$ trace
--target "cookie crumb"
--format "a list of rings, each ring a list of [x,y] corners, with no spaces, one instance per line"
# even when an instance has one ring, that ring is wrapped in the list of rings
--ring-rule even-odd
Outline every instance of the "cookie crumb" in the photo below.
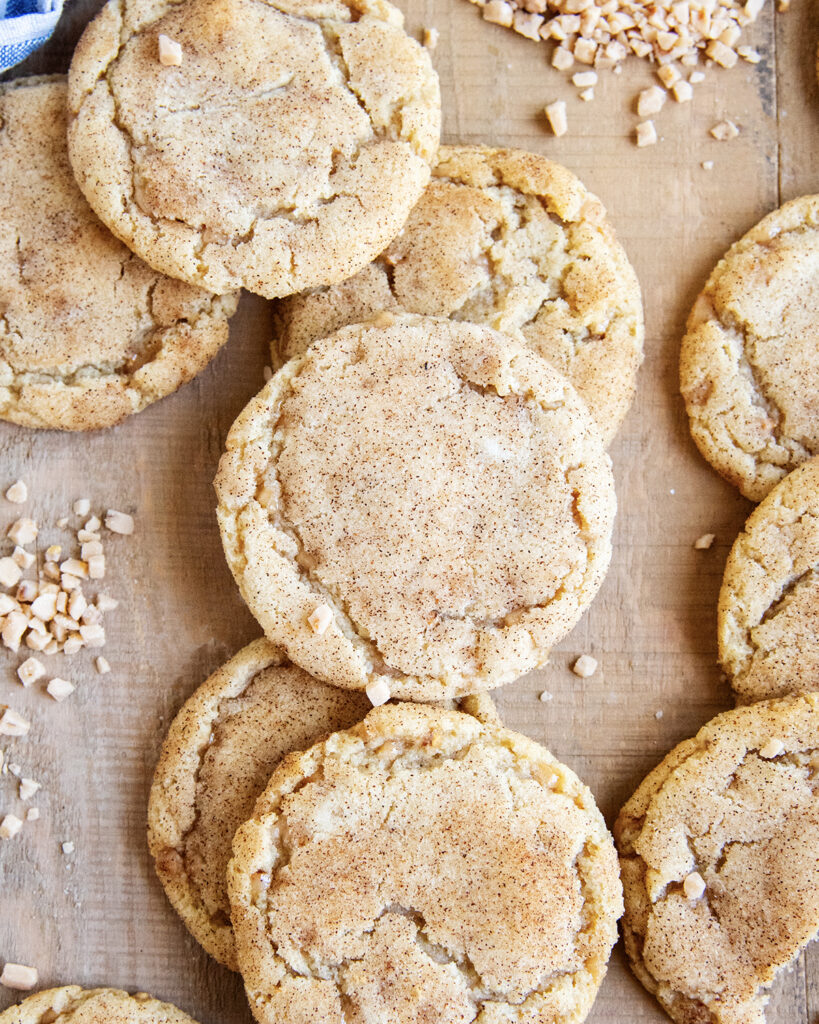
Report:
[[[639,148],[642,148],[656,144],[658,139],[655,127],[652,120],[647,120],[638,124],[636,128],[636,143]]]
[[[25,570],[31,567],[36,560],[35,555],[26,551],[19,546],[15,546],[11,556],[13,560],[21,569]]]
[[[16,586],[22,578],[22,569],[12,557],[7,556],[0,559],[0,585],[7,588]]]
[[[73,511],[75,515],[82,517],[86,516],[89,513],[91,505],[90,500],[86,498],[82,498],[75,501],[73,505]]]
[[[696,539],[693,546],[697,550],[706,550],[710,549],[715,539],[715,534],[711,533],[706,533]]]
[[[713,170],[714,166],[714,162],[712,160],[708,160],[702,162],[701,166],[703,170],[709,171]]]
[[[23,824],[22,820],[13,814],[7,814],[0,822],[0,839],[5,840],[11,839],[17,836],[22,828]]]
[[[572,76],[572,82],[577,88],[585,89],[597,84],[598,80],[598,74],[594,71],[584,71],[576,73]]]
[[[66,841],[61,844],[61,850],[64,855],[69,855],[75,852],[75,846],[73,842],[70,841]]]
[[[39,976],[36,968],[25,965],[7,962],[0,974],[0,985],[12,989],[22,991],[30,991],[38,984]]]
[[[761,54],[756,50],[749,46],[740,46],[737,50],[738,55],[744,60],[752,64],[758,64],[761,60]]]
[[[657,71],[657,76],[666,88],[670,89],[682,76],[678,68],[672,64],[667,64],[660,67]]]
[[[645,118],[651,115],[659,113],[665,103],[667,96],[666,91],[658,86],[654,85],[643,90],[638,94],[637,101],[637,113],[641,118]]]
[[[579,93],[579,98],[583,101],[588,102],[593,100],[595,95],[593,88],[588,88]]]
[[[321,604],[310,615],[307,620],[311,628],[316,635],[323,635],[326,631],[333,620],[333,613],[330,607],[325,604]]]
[[[46,674],[45,668],[39,660],[32,656],[28,658],[18,667],[17,672],[18,677],[22,685],[26,687],[30,686]]]
[[[30,778],[25,778],[25,777],[20,780],[19,787],[19,796],[22,801],[28,801],[41,788],[41,784]]]
[[[692,101],[693,93],[693,89],[690,83],[685,81],[678,81],[673,85],[672,90],[676,102],[681,103]]]
[[[30,723],[17,713],[7,706],[0,717],[0,735],[4,735],[18,737],[27,735],[30,729]]]
[[[27,500],[28,494],[27,486],[23,480],[18,480],[5,491],[5,496],[8,501],[15,504],[22,504]]]
[[[158,37],[158,54],[159,62],[164,66],[180,66],[182,63],[182,58],[183,54],[181,44],[171,38],[165,34],[160,33]]]
[[[97,673],[103,675],[111,672],[111,668],[110,664],[105,657],[100,656],[95,659],[95,666]]]
[[[14,522],[7,531],[7,535],[15,545],[23,547],[34,542],[38,536],[39,530],[36,522],[30,518],[24,517]]]
[[[434,27],[424,29],[423,37],[423,44],[426,49],[433,50],[437,47],[439,40],[439,33],[438,29]]]
[[[785,750],[785,744],[778,738],[769,738],[763,746],[759,748],[759,754],[762,758],[769,759],[775,758],[781,755]]]
[[[596,671],[598,667],[598,660],[588,654],[584,654],[577,658],[572,667],[573,673],[582,678],[587,678],[592,676]]]
[[[132,535],[134,532],[134,519],[129,514],[110,509],[106,512],[105,525],[109,531],[122,535]]]
[[[696,900],[702,897],[706,889],[705,881],[699,873],[695,871],[687,875],[683,883],[683,888],[686,898],[690,900]]]
[[[62,702],[73,693],[75,689],[74,685],[67,680],[57,677],[53,677],[45,688],[47,692],[56,702]]]
[[[740,131],[737,125],[733,122],[726,119],[713,126],[710,130],[710,134],[719,141],[726,141],[731,140],[739,136]]]
[[[503,0],[489,0],[483,7],[483,18],[491,23],[500,25],[504,27],[511,27],[514,19],[514,10],[511,4]]]
[[[384,679],[380,679],[366,686],[366,694],[371,703],[374,707],[385,704],[391,698],[391,692],[388,684]]]
[[[701,71],[693,71],[689,76],[689,81],[692,85],[702,83],[705,79],[705,74]]]
[[[539,695],[539,700],[545,703],[551,701],[553,698],[553,694],[547,690],[543,690]]]
[[[554,135],[558,137],[565,135],[568,129],[566,110],[566,102],[559,100],[547,105],[544,109],[545,114]]]
[[[572,67],[575,61],[572,52],[563,46],[558,46],[554,51],[552,57],[552,66],[559,70],[567,70]]]

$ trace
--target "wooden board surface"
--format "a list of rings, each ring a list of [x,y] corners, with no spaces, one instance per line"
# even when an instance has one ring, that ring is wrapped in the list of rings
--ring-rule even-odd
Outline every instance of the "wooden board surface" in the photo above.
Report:
[[[545,743],[592,787],[609,822],[648,770],[674,745],[732,702],[716,665],[716,600],[726,555],[751,506],[711,471],[691,443],[677,386],[677,351],[686,312],[714,262],[731,242],[783,200],[819,189],[819,99],[814,68],[819,19],[817,0],[794,0],[790,14],[775,16],[769,5],[746,39],[764,54],[761,64],[710,74],[689,105],[668,104],[657,120],[662,142],[644,151],[633,146],[634,96],[652,77],[648,65],[633,60],[622,75],[602,74],[594,103],[581,103],[563,75],[548,66],[548,49],[484,22],[466,0],[408,0],[403,4],[410,31],[437,26],[441,40],[434,57],[442,82],[445,142],[515,144],[567,163],[603,200],[640,277],[646,306],[646,358],[634,407],[612,448],[619,499],[613,566],[596,602],[546,667],[496,694],[506,723]],[[22,476],[30,486],[33,515],[52,525],[77,496],[136,514],[137,535],[110,543],[108,589],[123,602],[109,620],[110,676],[96,676],[88,653],[50,662],[79,688],[62,706],[14,682],[18,658],[0,652],[0,697],[34,721],[29,738],[3,744],[10,756],[44,785],[36,800],[43,818],[0,849],[0,958],[36,964],[44,983],[108,984],[143,989],[177,1004],[205,1024],[249,1022],[239,979],[213,962],[199,949],[173,913],[154,875],[145,844],[145,807],[154,763],[168,723],[184,699],[215,668],[258,632],[226,569],[216,529],[211,482],[229,425],[261,384],[270,324],[268,303],[244,295],[226,349],[193,384],[115,429],[83,437],[31,432],[0,423],[0,488]],[[595,1024],[659,1024],[667,1018],[629,973],[619,946],[589,1021]],[[768,1024],[815,1024],[819,1010],[819,948],[814,948],[776,985]],[[25,73],[65,70],[69,53],[99,0],[70,0],[56,38],[18,70]],[[556,98],[568,99],[570,134],[555,140],[545,129],[540,109]],[[588,681],[574,678],[567,666],[582,651],[596,655],[601,669]],[[710,126],[727,115],[743,128],[738,140],[720,144],[708,136]],[[19,810],[12,779],[0,776],[0,811]],[[692,541],[706,531],[718,535],[710,552],[693,551]],[[14,518],[16,508],[0,501],[0,528]],[[59,848],[64,839],[77,845],[69,858]],[[548,704],[536,699],[545,688],[555,696]]]

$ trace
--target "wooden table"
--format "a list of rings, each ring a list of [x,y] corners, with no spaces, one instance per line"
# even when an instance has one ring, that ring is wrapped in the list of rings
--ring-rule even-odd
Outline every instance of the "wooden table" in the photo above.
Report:
[[[764,55],[761,64],[711,72],[687,105],[668,103],[657,120],[661,142],[639,151],[633,141],[635,94],[653,77],[647,64],[632,59],[622,75],[601,74],[594,103],[582,103],[565,77],[548,64],[548,48],[486,23],[466,0],[410,0],[404,5],[410,31],[437,26],[441,41],[433,56],[443,85],[445,142],[509,144],[541,152],[567,164],[603,199],[642,282],[646,311],[646,357],[634,406],[612,449],[620,504],[612,568],[596,602],[546,667],[496,694],[504,721],[548,746],[592,787],[609,822],[642,778],[672,746],[732,702],[716,664],[716,600],[726,554],[751,507],[703,462],[690,440],[677,385],[678,346],[686,313],[714,262],[730,243],[781,201],[819,189],[819,109],[814,58],[819,25],[817,0],[794,0],[790,13],[776,16],[769,5],[745,39]],[[77,692],[63,705],[15,683],[16,657],[0,653],[0,702],[10,703],[34,722],[29,738],[3,743],[8,755],[44,785],[36,800],[43,817],[0,849],[0,958],[38,965],[44,984],[74,983],[141,988],[177,1004],[205,1024],[250,1021],[239,979],[207,958],[177,919],[155,877],[145,844],[145,809],[152,771],[167,725],[184,699],[208,674],[260,631],[244,607],[224,562],[216,526],[211,482],[229,425],[261,384],[270,327],[268,303],[246,294],[232,325],[230,342],[214,363],[184,390],[112,430],[81,436],[31,432],[0,423],[0,488],[21,477],[29,483],[33,515],[52,525],[78,496],[135,513],[138,533],[109,543],[107,589],[123,602],[108,618],[108,677],[94,673],[91,652],[49,663],[77,683]],[[595,1024],[659,1024],[667,1018],[629,973],[619,946],[589,1021]],[[819,953],[816,947],[777,985],[768,1024],[815,1024],[819,1010]],[[72,47],[99,0],[69,0],[57,37],[17,72],[64,71]],[[557,140],[545,128],[541,107],[559,97],[568,99],[569,134]],[[567,667],[583,651],[600,659],[599,671],[584,681]],[[738,140],[720,143],[707,130],[726,116],[742,127]],[[0,811],[19,809],[12,777],[0,777]],[[718,537],[711,551],[694,551],[693,540],[707,531]],[[0,528],[15,518],[15,507],[0,501]],[[76,843],[73,856],[60,852],[64,840]],[[548,704],[536,699],[544,688],[555,696]]]

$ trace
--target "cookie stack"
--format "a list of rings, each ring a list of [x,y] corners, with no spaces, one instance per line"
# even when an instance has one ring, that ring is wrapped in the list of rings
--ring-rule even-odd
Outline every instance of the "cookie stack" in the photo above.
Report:
[[[426,52],[404,32],[399,11],[381,0],[288,0],[275,6],[243,0],[111,0],[88,27],[74,55],[68,80],[21,80],[5,90],[2,135],[20,179],[38,183],[4,245],[19,268],[3,307],[11,338],[3,415],[23,423],[76,429],[107,425],[170,391],[204,365],[224,340],[240,287],[278,299],[275,374],[230,430],[216,485],[224,550],[243,596],[266,634],[217,672],[185,705],[167,737],[149,801],[149,838],[160,878],[190,931],[218,960],[242,972],[253,1012],[259,1021],[471,1021],[479,1014],[563,1022],[584,1020],[604,974],[623,904],[614,845],[588,788],[544,749],[502,727],[486,692],[542,664],[592,601],[608,569],[616,501],[607,447],[629,407],[642,354],[643,321],[637,280],[595,197],[568,171],[533,154],[476,147],[439,148],[439,87]],[[47,994],[59,1006],[109,1000],[111,1019],[149,1019],[118,993]],[[48,277],[26,245],[38,231],[54,242]],[[57,341],[48,346],[26,320],[34,296]],[[58,270],[70,245],[88,252],[82,279]]]
[[[773,981],[819,932],[819,692],[819,588],[819,469],[817,416],[816,299],[819,294],[819,196],[794,200],[768,216],[732,247],[710,277],[691,314],[681,351],[681,381],[693,438],[708,461],[757,505],[733,546],[725,568],[718,609],[719,658],[740,707],[716,717],[693,738],[678,745],[646,779],[623,808],[615,827],[625,894],[624,943],[635,974],[675,1021],[717,1024],[762,1024]]]

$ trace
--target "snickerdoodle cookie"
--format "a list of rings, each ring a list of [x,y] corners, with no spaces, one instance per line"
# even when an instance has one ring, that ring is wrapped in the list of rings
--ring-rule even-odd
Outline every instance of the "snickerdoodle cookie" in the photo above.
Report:
[[[680,356],[681,386],[694,439],[704,457],[748,498],[758,502],[790,471],[819,450],[819,415],[816,402],[819,376],[819,194],[795,199],[767,216],[732,247],[713,272],[690,314]]]
[[[358,723],[373,706],[365,694],[321,684],[288,661],[284,654],[263,638],[247,646],[215,673],[189,699],[172,723],[154,777],[148,812],[148,838],[158,875],[173,905],[193,935],[211,955],[230,968],[237,969],[225,876],[235,830],[250,816],[255,802],[279,761],[288,753],[306,748],[327,734]],[[496,721],[491,698],[483,695],[464,699],[461,708],[483,720]]]
[[[545,661],[550,647],[570,630],[599,589],[610,559],[615,500],[610,461],[588,410],[569,382],[531,349],[484,326],[388,312],[372,323],[345,327],[287,363],[243,411],[231,429],[216,480],[219,522],[227,558],[244,598],[270,640],[281,645],[292,660],[323,681],[357,690],[372,687],[412,700],[440,700],[488,689],[509,681]]]
[[[284,299],[276,308],[277,335],[272,344],[274,366],[302,353],[311,342],[348,324],[369,319],[382,309],[395,309],[487,324],[526,343],[567,377],[587,403],[608,444],[630,406],[643,350],[643,315],[638,281],[598,201],[569,170],[541,156],[520,150],[479,147],[442,147],[432,180],[397,239],[372,263],[349,281]]]
[[[236,310],[236,294],[217,296],[157,273],[130,252],[97,219],[75,184],[66,149],[66,85],[63,77],[19,79],[0,86],[0,269],[0,417],[26,426],[84,430],[109,426],[172,392],[204,368],[228,338],[228,317]]]
[[[335,283],[358,271],[393,239],[428,182],[441,128],[438,81],[425,50],[404,32],[401,12],[384,0],[111,0],[87,28],[73,56],[69,79],[69,153],[80,187],[101,219],[140,256],[161,271],[218,292],[241,286],[270,298],[314,286]]]
[[[819,690],[819,457],[812,458],[791,473],[771,491],[750,517],[734,544],[726,564],[719,602],[718,631],[720,659],[741,704],[801,691]]]
[[[0,1014],[0,1024],[197,1024],[189,1016],[170,1004],[162,1002],[143,993],[131,995],[121,990],[110,988],[84,989],[79,986],[66,986],[38,992]]]
[[[585,1020],[605,971],[623,901],[613,843],[589,790],[547,751],[523,736],[460,713],[404,704],[374,710],[362,723],[282,762],[235,840],[227,878],[239,961],[254,1016],[263,1024],[373,1020],[421,1024],[459,1024],[477,1020],[523,1020],[536,1024],[561,1024]]]
[[[627,952],[636,975],[678,1024],[763,1024],[770,989],[778,970],[792,962],[819,927],[819,693],[754,704],[718,715],[693,738],[680,744],[648,776],[621,812],[614,830],[620,853],[626,908],[623,925]]]

